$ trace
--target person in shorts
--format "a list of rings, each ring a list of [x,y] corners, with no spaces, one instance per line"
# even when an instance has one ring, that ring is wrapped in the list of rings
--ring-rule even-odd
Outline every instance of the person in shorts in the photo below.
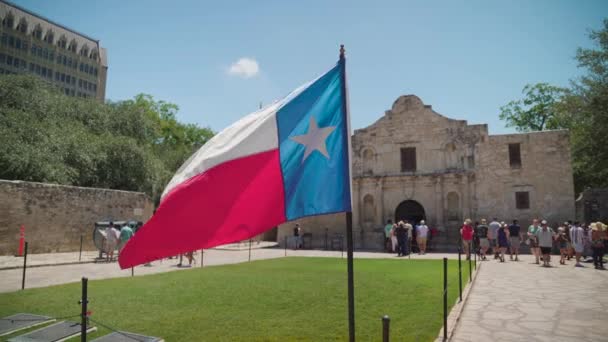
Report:
[[[501,228],[501,223],[497,222],[497,218],[493,218],[493,220],[489,225],[489,234],[488,234],[490,241],[491,247],[493,251],[494,255],[494,259],[498,259],[499,257],[499,247],[497,243],[498,230]]]
[[[424,220],[421,220],[419,225],[416,228],[417,241],[419,249],[419,254],[423,254],[422,255],[426,254],[426,248],[428,233],[429,233],[429,229],[426,225]]]
[[[539,249],[537,233],[540,229],[539,225],[539,221],[535,218],[532,223],[529,227],[527,232],[530,249],[531,249],[532,253],[535,257],[535,263],[539,265],[540,253],[540,249]]]
[[[392,220],[388,219],[386,224],[384,228],[385,234],[385,251],[388,253],[394,252],[394,248],[392,248],[392,243],[391,239],[392,231],[393,227]]]
[[[490,243],[488,237],[488,233],[489,229],[487,225],[486,224],[486,219],[481,219],[481,224],[476,227],[476,235],[477,235],[479,239],[480,253],[481,260],[487,260],[486,254],[490,245]]]
[[[521,229],[518,223],[518,220],[513,220],[513,223],[508,227],[509,231],[510,255],[510,260],[518,261],[519,250],[521,241],[521,232],[520,234]]]
[[[576,261],[575,267],[584,267],[580,262],[581,257],[584,250],[584,237],[585,231],[577,220],[573,225],[570,230],[570,238],[575,255]]]
[[[115,249],[116,250],[118,243],[120,234],[113,223],[114,222],[111,222],[106,230],[106,250],[107,262],[111,262],[113,259]]]
[[[462,246],[463,250],[466,255],[466,260],[470,260],[470,253],[472,248],[473,230],[470,219],[466,219],[460,231],[462,242]]]
[[[538,239],[538,244],[540,248],[541,253],[543,257],[543,267],[551,267],[550,260],[551,250],[553,246],[554,234],[552,229],[548,226],[547,221],[543,220],[541,223],[541,228],[537,231],[536,235]]]

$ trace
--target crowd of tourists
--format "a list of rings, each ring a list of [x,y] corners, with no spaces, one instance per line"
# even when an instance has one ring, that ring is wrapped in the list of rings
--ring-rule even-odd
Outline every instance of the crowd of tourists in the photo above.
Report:
[[[608,226],[601,222],[595,222],[588,224],[569,221],[559,225],[554,225],[555,229],[549,226],[548,221],[535,219],[527,229],[522,229],[517,219],[508,224],[495,218],[489,223],[484,219],[474,223],[470,219],[466,219],[460,230],[462,252],[466,255],[467,260],[471,258],[471,253],[476,253],[481,260],[487,260],[489,254],[500,262],[505,262],[507,253],[510,261],[518,261],[522,244],[527,245],[535,258],[535,263],[547,267],[551,267],[551,256],[554,249],[559,251],[559,261],[560,265],[566,265],[568,260],[575,259],[574,267],[583,267],[581,262],[592,256],[595,269],[604,269],[603,257],[608,250]],[[439,232],[435,229],[428,227],[423,219],[416,226],[405,220],[394,223],[389,219],[384,227],[385,237],[385,250],[400,256],[406,256],[415,251],[422,255],[426,253],[429,242]]]
[[[388,220],[385,229],[385,247],[387,251],[397,253],[398,257],[410,255],[410,253],[417,252],[421,255],[426,254],[429,242],[439,232],[434,228],[429,228],[423,219],[418,224],[414,226],[406,220],[393,223],[392,220]]]
[[[471,220],[467,219],[460,230],[462,245],[462,249],[469,260],[472,252],[477,253],[482,260],[487,260],[487,255],[495,254],[493,258],[505,263],[505,254],[509,254],[510,260],[518,261],[521,243],[527,244],[534,256],[536,265],[541,263],[545,267],[550,267],[551,255],[554,248],[559,251],[560,256],[559,263],[564,266],[568,260],[575,258],[575,267],[583,267],[580,260],[592,256],[595,269],[604,269],[603,257],[608,248],[608,239],[607,226],[601,222],[594,222],[588,225],[583,223],[569,221],[559,225],[555,229],[549,226],[547,221],[535,219],[527,230],[522,230],[517,220],[513,220],[511,225],[494,218],[489,224],[483,219],[473,225]]]

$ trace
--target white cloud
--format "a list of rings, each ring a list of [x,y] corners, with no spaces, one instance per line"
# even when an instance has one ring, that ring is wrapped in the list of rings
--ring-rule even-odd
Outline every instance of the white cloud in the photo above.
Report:
[[[255,59],[251,58],[243,57],[231,65],[228,70],[228,74],[235,76],[238,76],[244,78],[250,78],[256,76],[260,71],[258,63]]]

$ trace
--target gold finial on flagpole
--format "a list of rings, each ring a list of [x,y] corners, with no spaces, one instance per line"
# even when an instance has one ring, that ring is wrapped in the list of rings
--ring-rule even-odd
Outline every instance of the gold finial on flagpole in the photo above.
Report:
[[[344,46],[342,43],[340,46],[340,57],[339,55],[340,59],[346,58],[345,57],[345,51]]]

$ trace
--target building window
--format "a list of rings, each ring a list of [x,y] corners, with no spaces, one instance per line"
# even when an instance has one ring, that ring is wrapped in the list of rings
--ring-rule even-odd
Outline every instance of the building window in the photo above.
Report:
[[[518,143],[513,143],[508,145],[510,166],[513,168],[520,168],[521,166],[521,161],[520,144]]]
[[[20,22],[20,24],[18,26],[18,31],[24,34],[27,32],[27,22],[23,18]]]
[[[9,45],[11,48],[14,47],[15,41],[13,36],[9,36]]]
[[[58,46],[61,48],[65,49],[67,45],[67,39],[63,36],[59,39],[58,44]]]
[[[1,38],[0,41],[2,45],[6,45],[8,41],[8,34],[4,33],[3,33]]]
[[[54,40],[54,36],[53,32],[47,32],[47,33],[44,40],[48,43],[51,44],[53,44]]]
[[[517,192],[515,193],[516,207],[518,209],[530,209],[529,192]]]
[[[3,21],[3,26],[12,29],[14,26],[14,20],[13,16],[9,14]]]
[[[416,171],[416,148],[414,147],[408,147],[406,148],[401,148],[401,171],[404,172]]]
[[[40,26],[37,26],[32,33],[33,37],[34,37],[41,40],[42,38],[42,28],[41,30]]]

